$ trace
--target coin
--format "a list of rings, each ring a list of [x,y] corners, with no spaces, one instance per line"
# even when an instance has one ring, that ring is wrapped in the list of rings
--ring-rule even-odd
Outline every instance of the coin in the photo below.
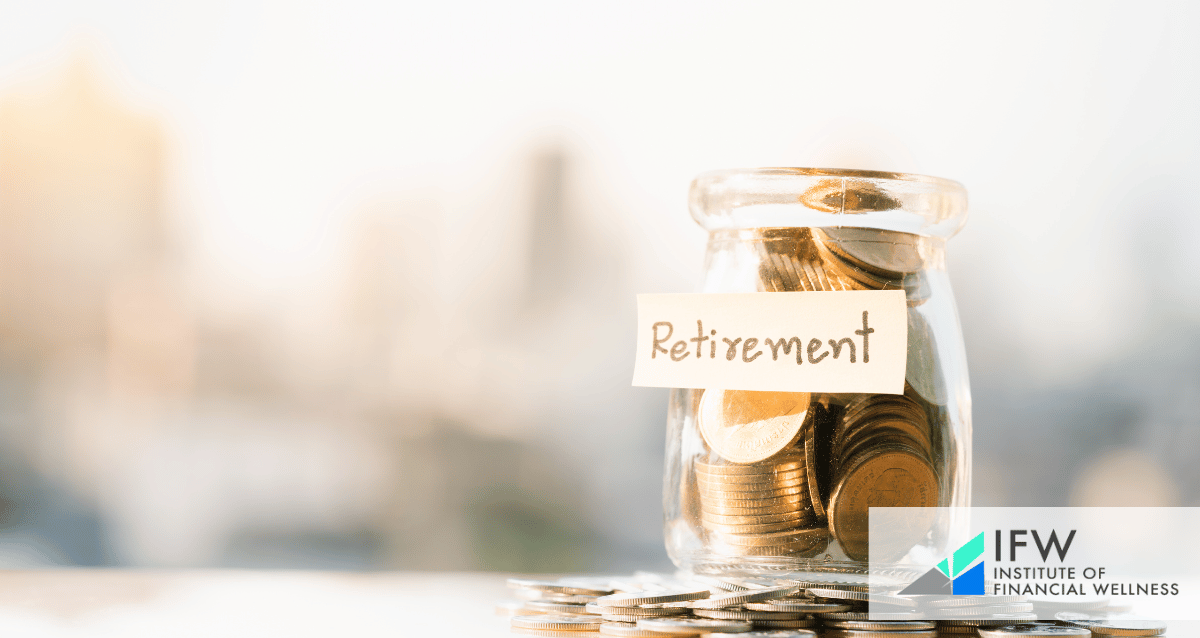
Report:
[[[740,592],[733,592],[715,595],[703,600],[698,601],[692,605],[693,609],[717,609],[785,596],[799,591],[799,587],[792,585],[784,585]]]
[[[698,617],[729,620],[747,620],[751,621],[770,620],[800,620],[803,614],[791,612],[771,612],[740,609],[694,609],[693,613]]]
[[[739,485],[743,484],[750,485],[762,484],[766,485],[775,484],[797,484],[806,479],[807,473],[805,467],[801,466],[795,469],[768,473],[738,474],[715,474],[704,471],[697,467],[696,474],[698,480],[727,485]]]
[[[701,398],[698,419],[700,430],[708,446],[724,459],[740,463],[754,463],[773,456],[796,441],[806,416],[811,397],[810,393],[760,392],[733,390],[707,390]]]
[[[834,589],[846,591],[854,591],[869,592],[869,585],[857,582],[833,581],[791,581],[805,590],[812,588]]]
[[[939,637],[947,636],[951,637],[968,636],[979,638],[978,627],[950,626],[939,624],[937,631]]]
[[[661,617],[683,615],[689,614],[689,609],[685,607],[669,607],[659,606],[617,607],[609,606],[589,605],[589,613],[597,613],[605,616],[615,614],[640,617]]]
[[[864,266],[885,274],[900,273],[908,274],[920,271],[924,266],[924,261],[920,254],[920,238],[912,234],[892,231],[851,227],[825,227],[812,234],[827,248]]]
[[[923,316],[916,309],[909,309],[908,314],[907,360],[905,377],[908,384],[926,401],[935,405],[945,405],[949,399],[944,380],[937,362],[937,350],[935,338]]]
[[[576,614],[585,613],[585,604],[563,603],[559,603],[548,601],[529,601],[524,604],[524,610],[540,613],[561,613]]]
[[[711,514],[707,512],[702,514],[702,522],[724,525],[751,525],[787,522],[797,524],[806,519],[811,519],[811,516],[805,516],[809,510],[796,510],[778,514],[725,515]]]
[[[635,623],[613,622],[606,622],[600,625],[599,633],[602,635],[619,636],[629,638],[661,638],[662,633],[638,628]]]
[[[750,546],[725,544],[715,541],[711,543],[711,547],[714,552],[731,556],[740,556],[777,557],[790,556],[809,557],[814,556],[827,548],[828,540],[827,536],[814,540],[808,540],[772,545]]]
[[[696,461],[694,465],[698,472],[707,474],[725,476],[771,474],[778,472],[804,469],[807,458],[793,455],[782,454],[766,462],[754,464],[738,464],[724,463],[718,464]]]
[[[752,628],[752,623],[745,621],[704,619],[700,618],[690,618],[686,619],[644,619],[638,621],[637,626],[641,628],[671,634],[724,633],[742,633],[749,632]]]
[[[824,518],[825,512],[821,497],[817,473],[817,466],[819,462],[816,457],[815,424],[811,422],[804,430],[802,434],[806,459],[806,476],[810,502],[817,517]]]
[[[756,628],[806,628],[818,626],[818,621],[814,619],[801,619],[797,620],[769,620],[753,621]]]
[[[722,504],[706,503],[703,509],[702,516],[722,517],[727,516],[751,516],[780,514],[793,515],[800,515],[811,511],[810,506],[804,502],[799,501],[788,504],[771,505],[760,507],[737,507],[735,502],[731,507]],[[748,504],[753,501],[743,501]]]
[[[824,625],[831,628],[848,629],[870,631],[908,631],[931,630],[936,628],[935,622],[931,621],[846,621],[826,621]]]
[[[952,614],[957,617],[989,617],[998,614],[1002,614],[1025,613],[1033,611],[1033,603],[1009,603],[1000,605],[974,606],[959,607],[952,610],[946,610],[947,614]]]
[[[1048,624],[1030,624],[1026,625],[1012,625],[996,627],[978,628],[977,633],[983,638],[1005,638],[1015,636],[1053,637],[1060,636],[1069,636],[1088,637],[1092,636],[1092,632],[1085,628]]]
[[[1070,625],[1088,629],[1096,636],[1155,636],[1163,634],[1168,627],[1164,622],[1150,619],[1145,619],[1124,615],[1114,615],[1099,619],[1091,618],[1078,618],[1079,614],[1068,612],[1057,613],[1056,618]]]
[[[937,638],[937,631],[868,631],[844,629],[834,629],[824,633],[825,638]]]
[[[945,598],[926,600],[920,604],[925,607],[942,609],[960,607],[979,606],[986,606],[999,604],[1018,603],[1028,602],[1024,596],[1002,595],[990,595],[968,596],[961,595],[951,598]]]
[[[703,484],[698,491],[702,495],[714,499],[730,501],[757,501],[777,499],[781,496],[794,496],[797,502],[803,502],[808,499],[808,489],[805,489],[803,481],[793,485],[772,489],[731,489]]]
[[[545,638],[577,638],[581,635],[590,635],[591,631],[561,630],[529,629],[527,628],[513,627],[510,632],[516,635],[533,636],[537,636]]]
[[[769,630],[761,631],[757,630],[739,634],[739,638],[814,638],[818,635],[813,631],[805,629]],[[721,634],[708,634],[709,637],[718,636]]]
[[[847,604],[808,602],[800,600],[767,600],[769,601],[747,603],[744,605],[747,609],[764,611],[827,614],[835,612],[848,612],[852,607]]]
[[[856,560],[867,560],[869,552],[867,536],[868,507],[932,507],[938,504],[938,484],[936,475],[929,463],[911,450],[900,446],[889,445],[869,450],[855,459],[838,480],[830,499],[829,529],[849,557]],[[904,541],[918,532],[910,529],[900,540]]]
[[[706,589],[697,589],[693,590],[672,590],[652,592],[648,591],[614,594],[597,598],[594,603],[601,607],[634,607],[642,605],[696,600],[708,598],[711,593]]]
[[[777,532],[758,534],[750,536],[732,535],[721,535],[721,539],[730,544],[749,546],[757,546],[776,545],[823,539],[827,537],[828,531],[821,527],[803,529],[789,530]]]
[[[962,626],[977,627],[1000,626],[1028,623],[1038,620],[1035,614],[998,614],[991,618],[939,620],[939,628],[946,626]]]
[[[701,525],[707,529],[729,534],[748,535],[757,535],[791,531],[803,528],[800,521],[788,521],[758,524],[725,525],[725,524],[712,523],[702,519]]]
[[[543,615],[521,616],[512,616],[511,623],[513,627],[530,629],[583,631],[599,629],[602,621],[594,616],[577,616],[550,614]]]
[[[800,202],[807,207],[819,211],[838,214],[893,210],[902,206],[901,202],[875,183],[866,180],[842,177],[835,177],[818,181],[799,197]]]
[[[611,594],[613,590],[586,586],[570,580],[551,581],[515,578],[508,578],[506,584],[511,588],[519,588],[566,594],[591,595],[597,596]]]

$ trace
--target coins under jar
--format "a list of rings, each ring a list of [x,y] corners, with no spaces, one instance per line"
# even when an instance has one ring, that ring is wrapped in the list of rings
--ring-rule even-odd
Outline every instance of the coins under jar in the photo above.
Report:
[[[696,404],[696,423],[708,449],[692,463],[699,524],[712,551],[731,556],[813,556],[825,549],[831,536],[851,560],[868,560],[867,515],[868,507],[937,507],[941,495],[946,387],[938,367],[932,333],[917,308],[928,300],[927,263],[921,237],[899,232],[853,228],[784,228],[731,231],[727,240],[756,247],[758,262],[758,291],[769,292],[904,289],[909,307],[908,361],[904,395],[826,394],[704,390]]]

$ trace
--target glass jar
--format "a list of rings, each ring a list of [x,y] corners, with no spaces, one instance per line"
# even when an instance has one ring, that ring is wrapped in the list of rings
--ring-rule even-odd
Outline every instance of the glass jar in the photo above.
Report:
[[[710,233],[701,293],[724,293],[865,290],[904,290],[907,309],[907,359],[903,394],[832,394],[676,388],[670,394],[664,498],[666,548],[677,566],[700,573],[826,572],[865,573],[868,552],[867,519],[869,506],[969,506],[971,437],[969,387],[962,335],[944,259],[944,243],[966,222],[966,190],[954,181],[917,175],[837,169],[769,168],[707,172],[691,184],[689,200],[692,217]],[[745,455],[714,435],[716,426],[739,428],[765,418],[781,418],[794,425],[777,444]]]

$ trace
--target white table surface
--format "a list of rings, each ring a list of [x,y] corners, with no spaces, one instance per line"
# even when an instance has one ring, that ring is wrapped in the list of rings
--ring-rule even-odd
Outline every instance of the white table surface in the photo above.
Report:
[[[255,636],[423,637],[428,636],[511,636],[508,617],[494,615],[495,602],[513,598],[502,574],[432,572],[360,574],[288,571],[200,571],[176,572],[109,570],[0,571],[0,636],[176,637]]]

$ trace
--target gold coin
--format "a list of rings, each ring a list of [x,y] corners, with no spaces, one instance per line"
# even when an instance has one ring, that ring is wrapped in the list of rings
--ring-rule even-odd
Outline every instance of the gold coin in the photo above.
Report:
[[[791,555],[812,556],[822,551],[828,546],[829,538],[827,532],[824,536],[814,537],[792,542],[769,545],[741,545],[726,543],[721,540],[713,538],[710,532],[709,547],[714,551],[725,555],[742,556],[778,556]]]
[[[723,516],[759,516],[782,515],[798,515],[803,512],[811,511],[810,505],[804,500],[799,500],[789,504],[776,506],[758,507],[727,507],[712,503],[703,503],[702,508],[702,515]]]
[[[798,491],[797,493],[781,495],[770,497],[760,497],[753,494],[735,493],[723,493],[719,492],[702,495],[702,507],[712,506],[726,508],[760,508],[792,506],[797,507],[804,507],[807,503],[807,496],[802,492]]]
[[[768,459],[794,443],[799,435],[807,413],[811,397],[810,393],[760,392],[733,390],[708,390],[701,399],[698,418],[699,428],[706,443],[723,459],[740,463],[752,463]]]
[[[775,532],[744,535],[733,533],[718,534],[717,537],[728,544],[743,546],[757,546],[784,545],[807,542],[828,537],[830,531],[823,526],[805,528]]]
[[[780,472],[803,469],[806,465],[806,458],[795,454],[781,455],[762,463],[748,465],[736,464],[717,464],[697,461],[693,464],[696,470],[712,475],[730,476],[770,474]]]
[[[765,495],[786,490],[798,490],[805,487],[807,479],[798,478],[779,482],[746,484],[711,482],[698,478],[698,485],[702,493],[739,495],[738,498],[747,498],[751,495]]]
[[[912,436],[911,432],[896,427],[884,426],[872,430],[848,443],[844,450],[835,451],[835,463],[840,466],[856,456],[873,448],[891,443],[895,443],[909,446],[920,452],[922,457],[928,460],[931,455],[931,445],[928,439],[919,439]]]
[[[816,516],[821,518],[825,518],[825,512],[821,501],[817,473],[817,462],[815,448],[815,424],[809,424],[803,433],[805,454],[807,459],[806,476],[810,502]]]
[[[759,501],[759,500],[798,496],[803,497],[807,490],[804,480],[792,485],[771,489],[733,489],[723,486],[718,487],[700,486],[699,491],[702,499],[710,498],[721,500]]]
[[[786,482],[806,478],[806,469],[802,466],[796,469],[774,473],[756,474],[735,474],[731,475],[711,474],[696,468],[696,474],[698,479],[714,483],[739,484],[764,484],[778,482]]]
[[[702,514],[701,520],[706,523],[721,525],[755,525],[787,522],[796,523],[814,520],[810,510],[801,510],[801,511],[778,514],[752,515],[719,515],[706,512]]]
[[[903,446],[889,445],[872,449],[853,459],[839,478],[830,497],[828,522],[830,531],[838,541],[846,555],[855,560],[867,560],[869,555],[868,534],[868,507],[932,507],[938,504],[939,489],[936,475],[929,463],[913,450]]]
[[[925,401],[934,405],[945,405],[948,401],[948,394],[942,374],[936,359],[936,340],[926,321],[917,310],[909,309],[908,314],[908,325],[906,381]]]
[[[740,534],[755,535],[790,531],[800,528],[811,521],[786,521],[773,523],[732,525],[713,523],[701,518],[701,526],[710,530],[731,534]]]

